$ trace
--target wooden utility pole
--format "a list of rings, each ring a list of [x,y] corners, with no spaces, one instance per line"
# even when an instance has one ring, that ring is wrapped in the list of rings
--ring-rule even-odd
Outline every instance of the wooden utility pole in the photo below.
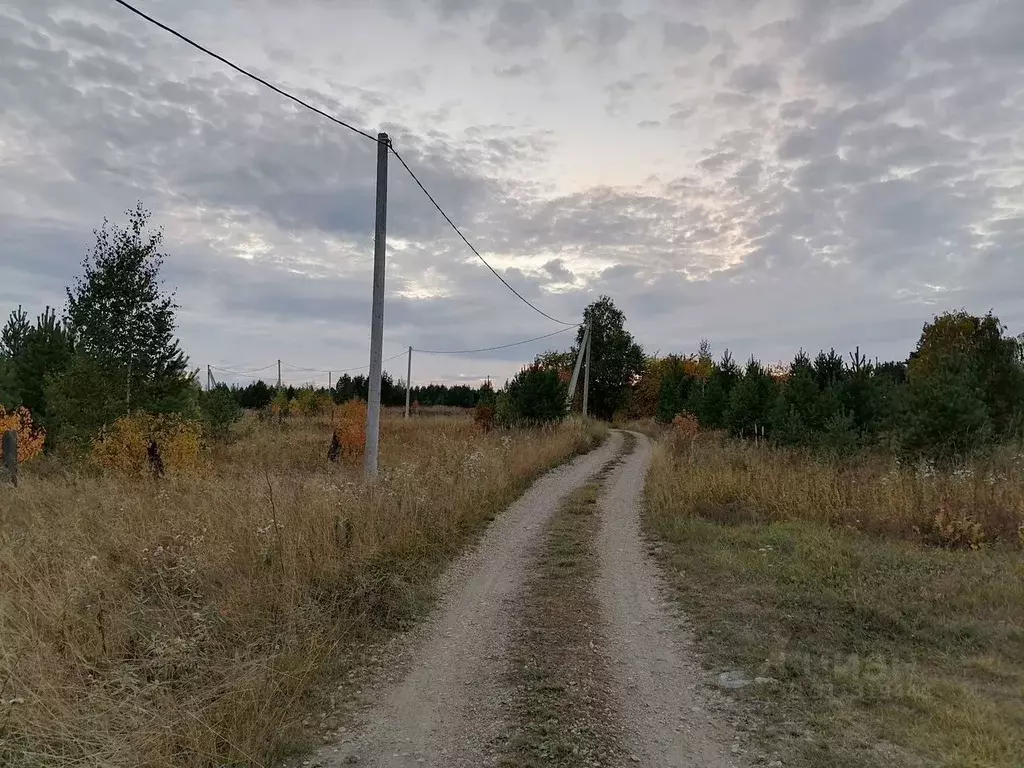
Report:
[[[8,430],[3,433],[2,442],[2,459],[4,470],[4,474],[9,482],[16,486],[18,483],[18,433],[13,430]]]
[[[277,364],[277,389],[280,390],[282,385],[281,370],[281,361],[282,360],[278,359]]]
[[[374,258],[371,324],[370,354],[364,472],[369,479],[377,476],[379,443],[384,309],[386,244],[388,161],[390,142],[387,133],[380,132],[378,137]]]

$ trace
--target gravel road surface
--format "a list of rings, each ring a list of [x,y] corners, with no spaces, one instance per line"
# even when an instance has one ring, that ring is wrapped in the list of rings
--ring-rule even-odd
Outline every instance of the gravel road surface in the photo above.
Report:
[[[494,521],[475,548],[456,561],[442,579],[439,602],[429,620],[391,647],[378,680],[362,692],[369,703],[354,725],[302,764],[330,768],[354,764],[379,768],[479,768],[498,765],[501,745],[519,724],[509,722],[514,710],[508,681],[516,629],[524,612],[531,569],[539,567],[539,554],[554,515],[571,492],[589,483],[623,446],[622,433],[615,433],[603,446],[542,477],[520,499]],[[625,755],[607,756],[614,763],[647,768],[740,768],[734,737],[695,657],[686,628],[671,606],[662,578],[640,532],[640,500],[652,450],[648,438],[638,434],[635,449],[605,479],[599,502],[601,521],[595,549],[598,562],[592,587],[600,610],[597,651],[607,660],[602,673],[613,703],[608,710],[606,727],[617,734]]]
[[[432,618],[408,640],[409,659],[395,659],[393,666],[405,670],[396,682],[371,693],[376,702],[352,737],[338,744],[325,746],[314,758],[324,768],[353,764],[387,768],[426,766],[433,768],[480,768],[494,763],[493,746],[504,730],[509,696],[504,681],[509,646],[533,555],[548,522],[568,494],[585,483],[617,452],[623,438],[615,432],[603,446],[543,476],[512,506],[496,518],[476,547],[452,565],[439,588],[442,596]]]

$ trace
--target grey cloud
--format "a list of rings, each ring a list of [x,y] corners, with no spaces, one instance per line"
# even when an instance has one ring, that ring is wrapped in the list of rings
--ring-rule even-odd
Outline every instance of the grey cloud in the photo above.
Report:
[[[813,114],[817,104],[815,100],[811,99],[801,99],[788,102],[780,106],[779,111],[779,115],[782,120],[793,121],[806,118]]]
[[[610,115],[618,114],[626,109],[633,94],[645,84],[650,82],[651,78],[647,73],[640,73],[629,78],[621,79],[607,85],[604,90],[608,98],[606,110]]]
[[[940,2],[933,0],[906,0],[883,19],[859,26],[821,44],[808,54],[808,72],[828,82],[847,88],[856,93],[870,92],[897,80],[909,72],[908,48],[916,39],[921,38],[941,19],[963,0]]]
[[[555,259],[544,264],[544,271],[554,279],[561,282],[573,282],[575,278],[574,274],[566,267],[563,261],[559,259]]]
[[[719,152],[700,161],[699,166],[703,169],[710,172],[717,172],[729,166],[740,158],[737,154],[730,152]]]
[[[614,47],[623,41],[633,27],[633,21],[618,11],[608,11],[598,15],[593,22],[595,38],[598,45],[602,47]]]
[[[755,65],[746,65],[738,67],[731,74],[729,84],[745,94],[776,93],[780,90],[776,71],[771,65],[762,63]]]
[[[498,7],[488,30],[488,43],[502,50],[513,51],[538,47],[544,42],[550,30],[553,18],[557,18],[558,13],[537,0],[503,0]]]
[[[706,27],[681,21],[665,21],[663,28],[663,40],[666,47],[672,50],[688,54],[699,53],[710,41],[710,34]]]

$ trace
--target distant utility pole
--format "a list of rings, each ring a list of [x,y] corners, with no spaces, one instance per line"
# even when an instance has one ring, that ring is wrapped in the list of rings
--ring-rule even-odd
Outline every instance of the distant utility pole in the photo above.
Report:
[[[405,416],[406,420],[410,418],[411,402],[411,368],[413,347],[410,345],[408,349],[407,375],[406,384],[406,393]]]
[[[572,409],[571,408],[578,382],[585,351],[589,342],[590,334],[590,324],[588,322],[577,357],[574,368],[567,395],[566,406],[566,410]]]
[[[329,381],[328,388],[329,390],[333,388],[332,385],[332,371],[329,371]]]
[[[382,132],[378,134],[375,231],[369,381],[364,464],[365,476],[375,478],[377,474],[378,463],[381,394],[382,358],[384,311],[386,240],[388,161],[390,142],[387,134]]]
[[[592,329],[591,322],[588,319],[586,335],[586,348],[585,371],[582,412],[585,418],[588,414],[589,385],[591,373],[591,358],[592,336]]]
[[[281,361],[282,360],[278,359],[277,364],[277,389],[280,390],[282,385],[281,372]]]
[[[212,370],[210,365],[208,365],[207,370],[207,391],[209,392],[212,388]]]

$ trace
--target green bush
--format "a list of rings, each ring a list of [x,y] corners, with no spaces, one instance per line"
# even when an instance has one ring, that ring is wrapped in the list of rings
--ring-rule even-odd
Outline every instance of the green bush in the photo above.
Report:
[[[233,424],[240,420],[242,416],[242,409],[238,404],[236,398],[227,386],[219,385],[204,394],[201,400],[201,406],[204,428],[208,436],[216,438],[223,438],[228,435]]]
[[[567,409],[566,400],[568,392],[566,384],[562,382],[557,370],[544,368],[536,364],[524,368],[506,387],[502,397],[498,399],[497,415],[501,426],[529,426],[545,424],[561,420],[566,414]]]

